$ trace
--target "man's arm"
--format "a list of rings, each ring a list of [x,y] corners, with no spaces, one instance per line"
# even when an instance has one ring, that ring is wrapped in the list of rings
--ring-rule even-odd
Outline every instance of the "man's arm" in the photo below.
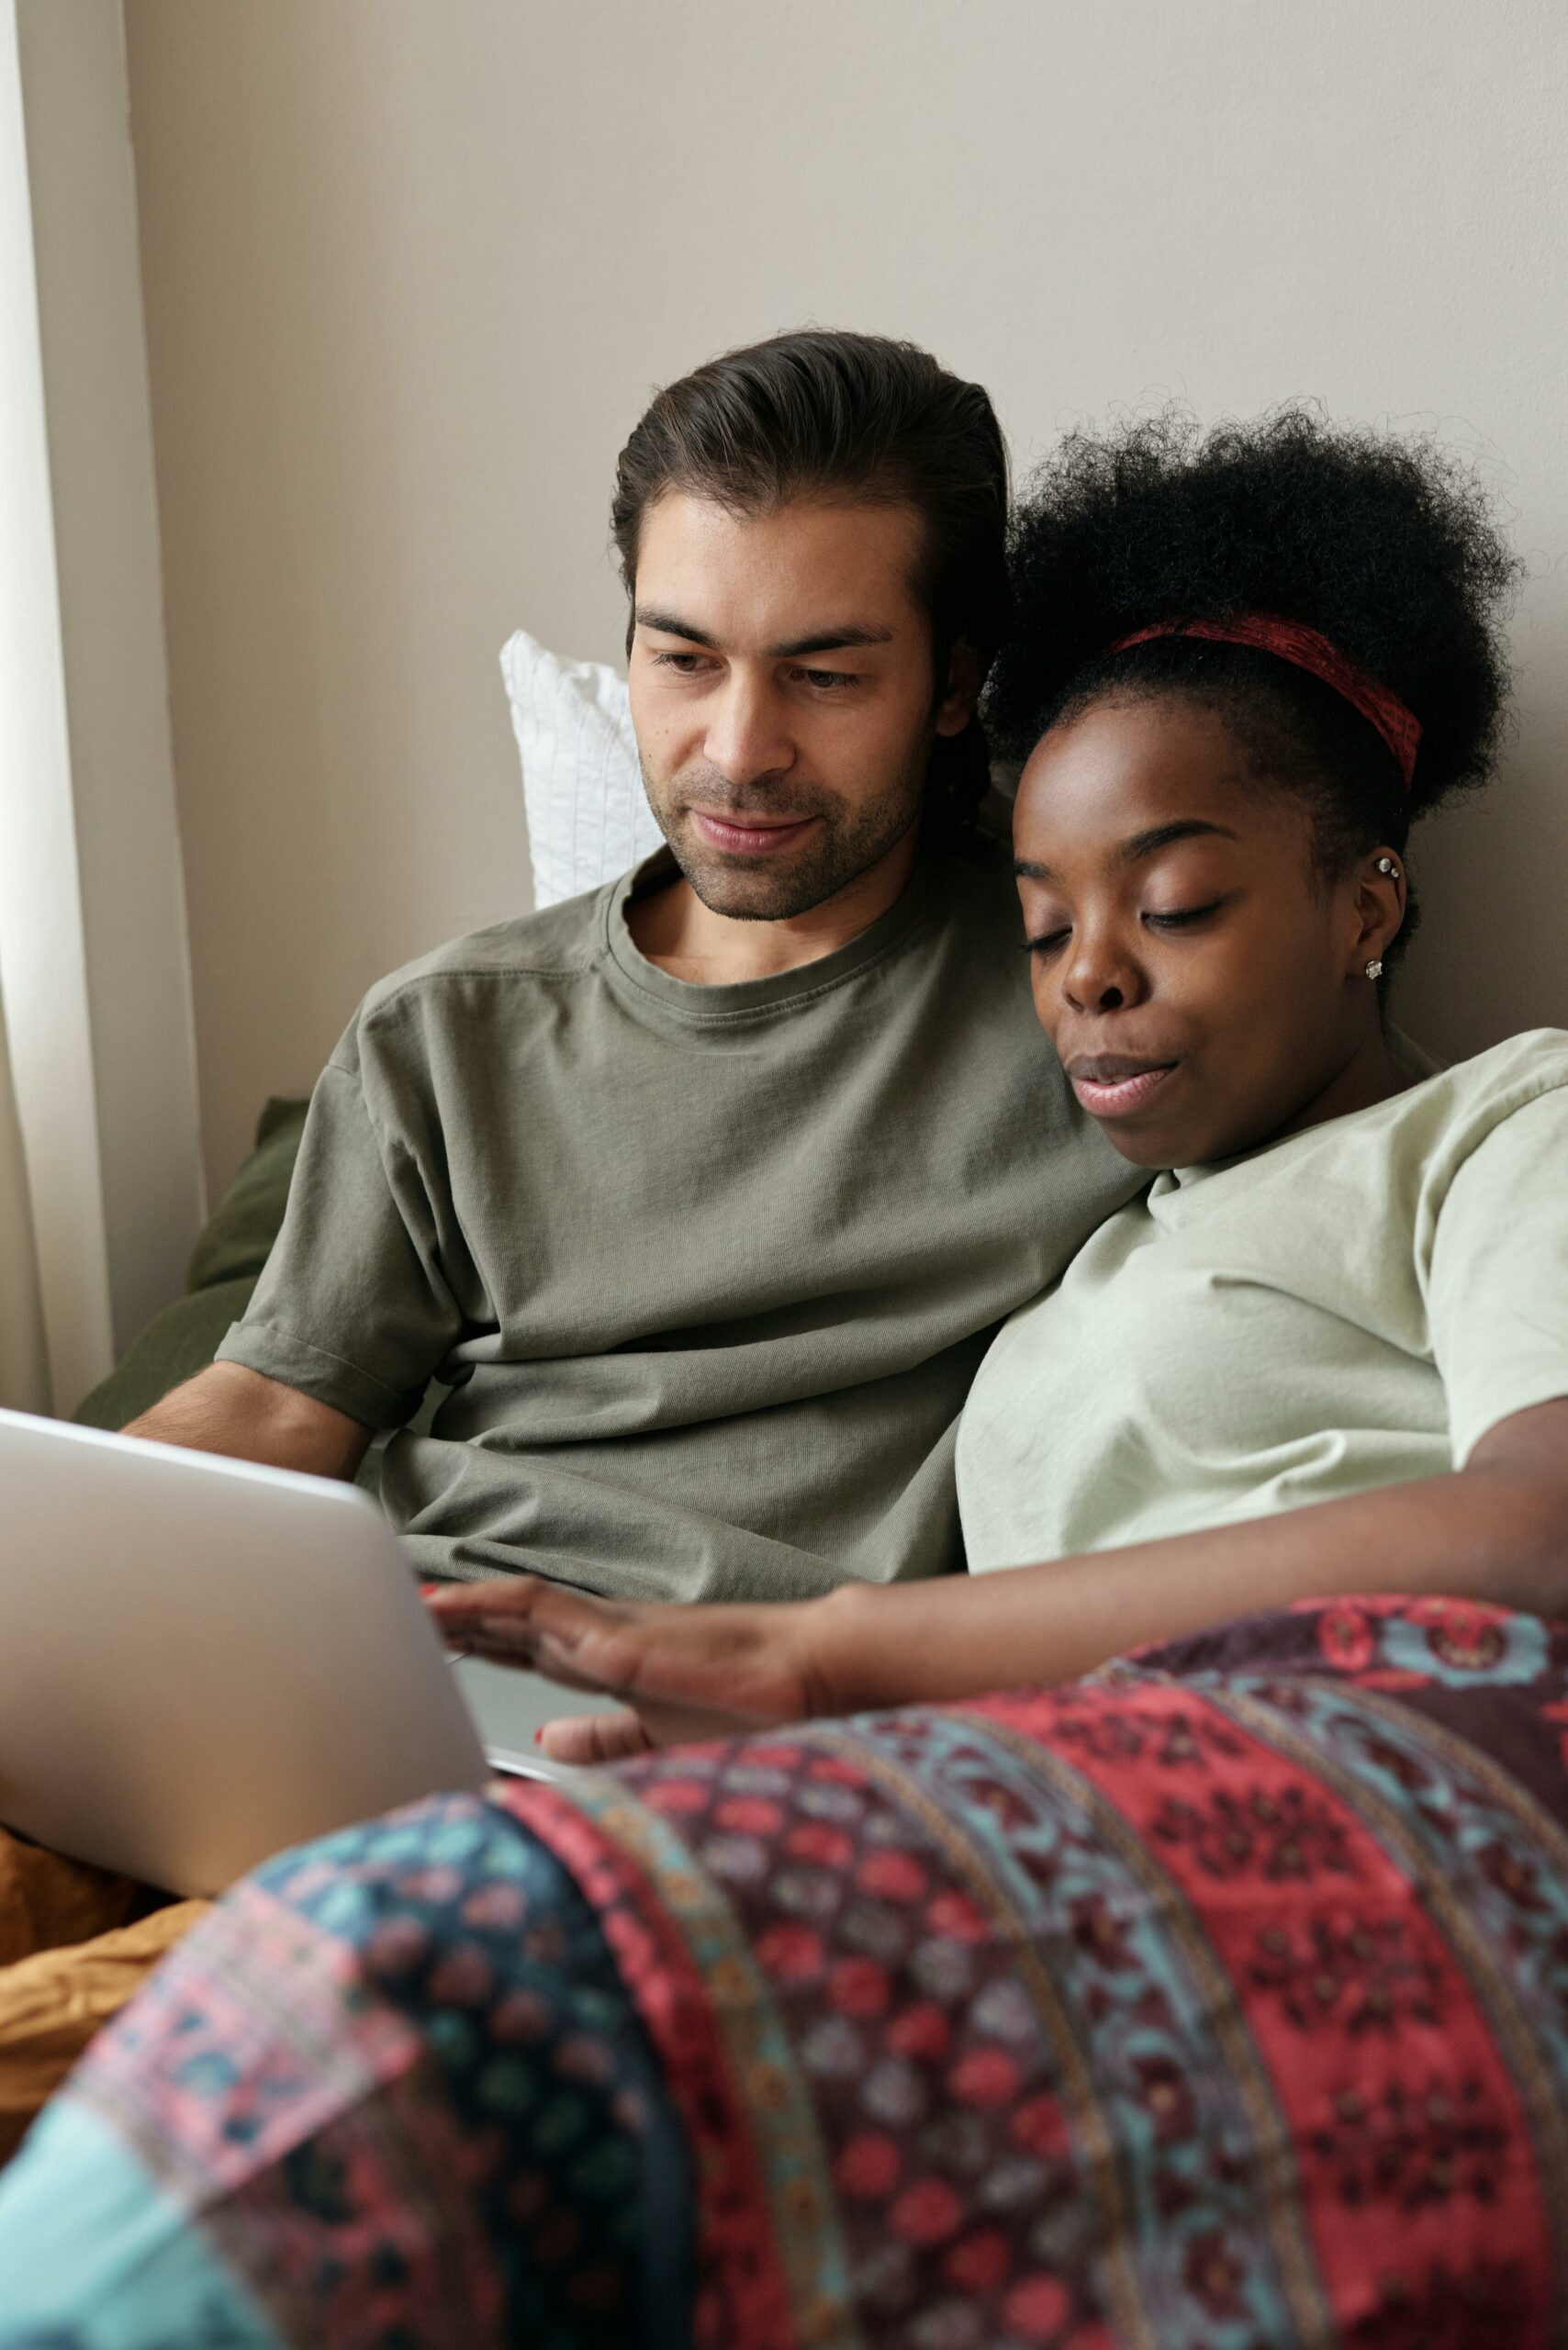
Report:
[[[180,1386],[125,1429],[127,1436],[203,1450],[324,1477],[352,1481],[372,1439],[372,1430],[342,1413],[274,1380],[236,1364],[219,1361]]]

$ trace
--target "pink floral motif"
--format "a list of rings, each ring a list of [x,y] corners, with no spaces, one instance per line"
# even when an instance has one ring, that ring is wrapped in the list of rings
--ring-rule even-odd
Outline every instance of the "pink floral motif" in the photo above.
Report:
[[[1425,1673],[1448,1686],[1518,1684],[1539,1679],[1548,1664],[1547,1628],[1540,1619],[1477,1602],[1443,1597],[1423,1597],[1413,1600],[1388,1624],[1383,1650],[1388,1663]]]
[[[884,2199],[897,2185],[902,2175],[902,2159],[897,2141],[883,2133],[866,2133],[848,2142],[838,2155],[834,2175],[843,2193],[857,2200],[877,2201]]]
[[[1505,1651],[1506,1616],[1502,1610],[1482,1603],[1445,1597],[1428,1597],[1414,1600],[1408,1610],[1408,1619],[1423,1628],[1434,1653],[1444,1662],[1463,1672],[1483,1673],[1494,1667]]]
[[[946,2181],[932,2176],[914,2181],[896,2201],[888,2217],[894,2234],[913,2244],[928,2244],[938,2243],[956,2232],[965,2215],[964,2206],[956,2191]]]
[[[1046,2344],[1057,2336],[1072,2310],[1070,2298],[1060,2280],[1054,2276],[1041,2274],[1022,2279],[1008,2295],[1003,2307],[1003,2318],[1012,2331],[1028,2344]]]
[[[1019,2065],[1004,2050],[986,2045],[974,2050],[965,2056],[947,2076],[950,2092],[963,2104],[990,2108],[1006,2106],[1015,2098],[1019,2085]]]
[[[991,2228],[969,2235],[952,2247],[943,2261],[943,2276],[954,2288],[969,2293],[991,2292],[1005,2278],[1012,2265],[1012,2247],[1007,2236],[1000,2229]]]
[[[1364,1673],[1375,1661],[1377,1642],[1373,1626],[1364,1609],[1355,1603],[1340,1603],[1326,1607],[1318,1619],[1318,1639],[1328,1663],[1348,1673]]]

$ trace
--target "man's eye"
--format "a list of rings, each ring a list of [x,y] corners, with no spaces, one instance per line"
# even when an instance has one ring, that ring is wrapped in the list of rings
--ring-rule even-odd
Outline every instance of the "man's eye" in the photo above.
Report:
[[[853,686],[858,681],[854,674],[817,668],[801,668],[794,674],[814,688],[824,691],[840,690]]]
[[[705,656],[693,653],[657,653],[653,656],[656,666],[661,666],[680,675],[693,675],[701,665]]]
[[[1150,926],[1165,929],[1178,929],[1198,923],[1219,910],[1222,901],[1214,901],[1196,907],[1148,912],[1143,918]]]

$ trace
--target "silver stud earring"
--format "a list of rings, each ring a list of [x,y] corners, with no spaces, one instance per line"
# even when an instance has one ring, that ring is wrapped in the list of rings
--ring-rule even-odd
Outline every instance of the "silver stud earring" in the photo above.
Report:
[[[1365,977],[1370,981],[1375,981],[1383,975],[1383,966],[1382,958],[1375,958],[1368,961],[1365,967]]]
[[[1379,857],[1376,869],[1382,874],[1398,878],[1398,868],[1393,859],[1387,856]]]

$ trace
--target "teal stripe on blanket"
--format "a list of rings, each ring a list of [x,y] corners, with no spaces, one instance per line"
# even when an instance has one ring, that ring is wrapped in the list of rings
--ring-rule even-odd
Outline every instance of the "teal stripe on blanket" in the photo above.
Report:
[[[66,2093],[48,2108],[6,2174],[0,2198],[0,2350],[165,2350],[170,2342],[211,2344],[217,2350],[286,2350],[284,2342],[175,2198],[168,2196],[111,2128]]]

